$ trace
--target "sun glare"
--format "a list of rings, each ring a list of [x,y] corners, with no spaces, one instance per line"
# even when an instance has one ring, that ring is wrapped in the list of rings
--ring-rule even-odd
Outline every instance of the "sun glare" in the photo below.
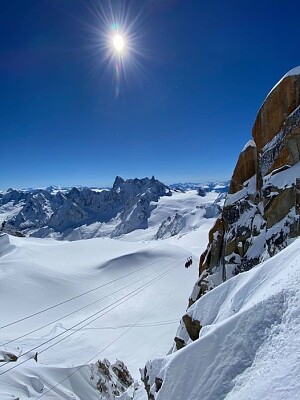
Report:
[[[113,39],[113,46],[115,50],[119,53],[121,53],[124,49],[125,44],[124,40],[122,36],[118,34],[116,34]]]
[[[144,10],[143,6],[137,13],[136,8],[124,6],[128,2],[109,2],[111,1],[104,2],[98,1],[90,10],[94,17],[94,21],[88,28],[92,36],[93,46],[95,50],[96,62],[104,66],[104,70],[109,72],[113,76],[113,81],[115,97],[119,96],[121,88],[127,86],[130,79],[136,79],[139,73],[143,77],[143,72],[145,53],[143,48],[141,48],[142,38],[144,34],[143,30]]]

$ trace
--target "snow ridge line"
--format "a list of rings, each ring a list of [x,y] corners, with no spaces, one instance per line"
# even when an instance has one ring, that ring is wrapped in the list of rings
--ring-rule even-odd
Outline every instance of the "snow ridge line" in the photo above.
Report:
[[[70,334],[66,336],[42,350],[38,353],[40,354],[44,352],[53,347],[67,338],[71,336],[98,319],[104,315],[105,315],[125,302],[138,294],[166,275],[180,265],[182,265],[182,261],[181,261],[172,267],[155,278],[124,296],[117,300],[78,323],[72,326],[67,330],[40,344],[34,347],[21,355],[19,358],[24,356],[44,345],[59,337],[63,335],[67,332],[73,330]],[[25,359],[27,360],[22,361],[0,373],[0,376],[18,367],[28,361],[30,359]],[[98,316],[85,324],[81,327],[76,330],[72,329],[93,317],[96,315]],[[0,366],[1,368],[11,363],[9,361]],[[108,310],[100,315],[99,314],[105,310]]]

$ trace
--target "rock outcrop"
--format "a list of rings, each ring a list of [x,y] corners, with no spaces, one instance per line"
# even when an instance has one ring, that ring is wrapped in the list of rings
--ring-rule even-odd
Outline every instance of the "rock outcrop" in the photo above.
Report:
[[[205,252],[200,256],[199,276],[189,301],[189,307],[180,324],[170,353],[180,350],[178,356],[155,359],[147,363],[141,374],[149,400],[163,397],[172,390],[166,389],[167,381],[177,370],[174,364],[185,359],[187,363],[182,369],[180,375],[190,382],[192,371],[196,371],[194,376],[195,382],[206,382],[213,369],[207,370],[217,354],[223,362],[224,352],[213,352],[212,337],[205,341],[205,337],[209,332],[216,336],[216,346],[219,350],[221,338],[234,337],[226,324],[227,334],[219,337],[214,324],[219,327],[222,314],[224,319],[235,316],[239,310],[241,296],[234,296],[235,286],[239,280],[227,282],[224,291],[221,287],[194,303],[202,296],[233,276],[250,269],[259,263],[273,256],[288,245],[300,234],[300,66],[290,71],[270,92],[259,111],[252,132],[253,138],[245,146],[239,156],[238,161],[233,173],[228,193],[225,200],[223,209],[209,233],[209,242]],[[186,350],[193,341],[200,342],[204,336],[204,349],[195,355],[199,361],[199,370],[195,366],[196,360],[190,369],[190,359]],[[278,320],[278,309],[275,314],[273,308],[277,301],[270,297],[271,307],[264,307],[265,300],[259,304],[265,308],[261,325],[270,320],[264,316],[270,310]],[[211,384],[200,394],[208,399],[225,397],[211,395]],[[242,281],[241,288],[243,295],[250,290],[251,283]],[[241,342],[242,356],[237,358],[239,367],[243,362],[244,352],[244,341]],[[232,360],[227,360],[230,367],[229,378],[232,382]],[[205,378],[199,378],[200,365],[205,373]],[[248,327],[246,319],[238,335]],[[189,398],[194,398],[196,391],[195,386]],[[234,343],[239,347],[240,342],[234,339]],[[267,331],[263,328],[259,338]],[[179,388],[177,377],[173,380]],[[223,390],[224,384],[222,378],[220,385]],[[201,357],[205,352],[205,359],[201,362]],[[249,310],[248,305],[241,316]],[[220,370],[214,375],[220,377]],[[255,284],[254,292],[260,285]],[[255,308],[255,318],[259,314]],[[256,330],[260,324],[256,320]],[[246,339],[251,334],[244,333]],[[195,354],[195,346],[191,354]],[[235,320],[234,326],[239,326]],[[223,349],[229,347],[224,344]],[[264,283],[265,278],[259,282]],[[248,290],[243,288],[248,285]]]
[[[291,240],[299,235],[300,165],[300,68],[295,68],[283,77],[281,81],[270,92],[259,111],[252,131],[253,139],[248,142],[240,154],[237,164],[234,170],[228,194],[221,214],[216,221],[209,234],[209,243],[206,250],[200,258],[199,277],[190,299],[189,305],[207,292],[226,280],[239,273],[250,269],[262,261],[274,255],[289,244]]]
[[[93,380],[97,379],[96,386],[101,395],[101,399],[105,399],[110,400],[114,399],[122,395],[134,382],[134,381],[127,368],[123,362],[118,359],[115,364],[111,364],[107,359],[102,360],[104,361],[99,360],[95,366],[96,368],[92,377]]]

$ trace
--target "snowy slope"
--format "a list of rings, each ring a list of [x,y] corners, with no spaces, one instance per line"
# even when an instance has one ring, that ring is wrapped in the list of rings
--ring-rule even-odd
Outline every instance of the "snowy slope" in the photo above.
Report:
[[[184,193],[172,192],[172,197],[163,197],[159,199],[148,220],[148,229],[144,230],[136,230],[125,235],[120,239],[124,240],[135,241],[159,239],[166,239],[178,236],[177,239],[181,239],[183,235],[196,231],[201,234],[202,226],[207,224],[211,225],[212,221],[215,220],[220,212],[220,206],[223,202],[223,199],[219,200],[219,194],[214,192],[209,193],[204,197],[198,196],[196,190],[190,190]],[[176,218],[177,215],[179,221],[177,225],[172,223]],[[207,228],[203,231],[207,232]]]
[[[0,237],[0,248],[1,300],[0,305],[1,327],[63,301],[78,296],[87,291],[91,292],[55,308],[0,330],[0,351],[20,356],[17,363],[0,364],[0,399],[10,399],[13,394],[23,400],[30,394],[31,398],[36,398],[64,377],[74,372],[72,376],[60,385],[54,397],[53,391],[42,398],[76,399],[96,399],[99,394],[95,389],[95,383],[89,379],[95,367],[90,363],[77,371],[78,366],[106,357],[113,362],[117,358],[123,360],[135,378],[139,377],[139,370],[149,358],[165,355],[170,348],[176,328],[186,308],[190,289],[197,276],[197,256],[205,247],[208,230],[214,221],[207,218],[201,229],[186,233],[182,238],[182,244],[179,237],[160,241],[138,242],[132,238],[120,240],[101,238],[71,242],[61,242],[50,239],[20,238],[5,235]],[[82,320],[102,310],[91,325],[83,326],[79,324]],[[185,270],[184,263],[192,253],[194,257],[194,266]],[[203,238],[203,243],[197,243],[196,232]],[[47,350],[44,349],[67,336],[68,337]],[[39,352],[37,364],[32,358],[35,352]],[[198,246],[193,254],[194,241]],[[106,285],[96,290],[92,290],[102,284]],[[190,242],[190,249],[184,249]],[[47,326],[37,331],[43,324]],[[79,397],[71,397],[70,392]],[[14,365],[18,366],[7,372]]]
[[[139,378],[139,371],[150,358],[162,356],[169,351],[180,319],[186,309],[190,290],[197,277],[198,256],[204,249],[209,231],[223,201],[218,199],[218,193],[209,193],[204,197],[200,197],[195,190],[162,197],[155,203],[148,221],[149,227],[121,235],[119,239],[101,238],[71,242],[32,238],[19,238],[6,235],[0,236],[0,268],[1,282],[0,309],[2,326],[74,297],[79,297],[60,306],[0,330],[0,352],[4,359],[9,352],[20,357],[17,363],[0,364],[0,399],[10,399],[13,394],[23,400],[29,396],[36,398],[68,375],[72,375],[42,398],[51,399],[98,399],[99,395],[96,386],[99,375],[94,362],[105,357],[114,362],[116,358],[123,360],[135,378]],[[155,238],[161,225],[178,214],[185,222],[176,235],[166,227],[163,240]],[[98,312],[92,325],[81,326],[81,321]],[[190,269],[183,268],[185,261],[192,254],[195,262]],[[32,359],[38,351],[38,364]],[[140,388],[138,392],[144,399],[145,392]],[[80,295],[87,291],[92,291],[86,295]],[[12,365],[17,367],[8,372]],[[104,284],[99,290],[92,290]]]
[[[222,400],[238,400],[242,399],[253,400],[261,399],[268,400],[300,399],[300,371],[300,238],[272,258],[249,271],[232,278],[204,296],[189,309],[188,314],[194,320],[199,320],[202,327],[199,339],[193,342],[189,339],[189,344],[184,348],[166,357],[158,358],[146,364],[147,374],[153,396],[158,400]],[[177,334],[188,342],[189,336],[182,324]],[[155,377],[163,381],[161,389],[156,393]]]

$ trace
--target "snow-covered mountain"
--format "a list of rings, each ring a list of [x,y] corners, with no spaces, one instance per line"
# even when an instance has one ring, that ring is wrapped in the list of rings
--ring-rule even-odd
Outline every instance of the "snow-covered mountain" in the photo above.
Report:
[[[112,189],[98,189],[82,188],[62,189],[51,187],[45,189],[17,190],[10,189],[0,194],[0,222],[4,222],[3,230],[8,233],[38,237],[51,237],[57,239],[77,240],[98,237],[117,237],[139,230],[147,230],[144,238],[153,239],[164,238],[198,228],[201,218],[210,218],[218,216],[221,210],[220,206],[224,200],[224,194],[214,190],[210,191],[207,189],[202,195],[203,199],[196,195],[196,191],[173,191],[154,178],[130,179],[125,181],[117,176]],[[188,217],[189,213],[195,217]]]
[[[6,221],[7,227],[38,237],[53,236],[62,239],[67,237],[78,227],[91,225],[96,222],[101,224],[113,221],[109,234],[114,237],[139,229],[145,229],[148,225],[148,218],[160,197],[171,195],[170,189],[154,178],[134,179],[124,180],[120,177],[117,177],[111,190],[97,190],[86,188],[73,188],[68,191],[46,190],[42,189],[29,191],[9,190],[0,195],[1,211],[7,215],[10,210],[12,214]]]
[[[214,191],[220,193],[227,193],[229,189],[230,183],[230,181],[218,181],[214,182],[210,181],[212,182],[205,182],[197,183],[193,182],[181,183],[174,183],[169,185],[170,188],[174,190],[182,191],[191,190],[197,190],[200,188],[204,190],[205,192],[209,192]]]
[[[224,200],[220,194],[215,192],[206,193],[205,197],[198,196],[197,191],[173,192],[171,196],[167,194],[150,203],[151,210],[147,229],[137,229],[113,239],[106,237],[71,242],[31,237],[20,238],[3,234],[0,238],[1,299],[0,308],[2,326],[45,309],[49,310],[13,325],[0,329],[0,353],[5,361],[0,368],[0,398],[4,400],[14,397],[24,400],[28,395],[35,399],[42,395],[46,399],[68,399],[74,397],[83,400],[115,399],[114,390],[119,392],[123,389],[112,370],[105,367],[108,361],[97,363],[107,357],[112,364],[116,358],[124,361],[134,378],[139,378],[139,371],[150,357],[164,355],[169,349],[173,339],[175,330],[186,307],[190,289],[197,277],[197,256],[204,250],[207,235]],[[6,193],[6,215],[17,214],[35,199],[37,211],[40,198],[52,199],[53,191],[37,190],[34,195],[18,191]],[[123,397],[146,394],[141,384],[134,386]],[[96,224],[74,228],[71,234],[81,236]],[[75,299],[51,310],[52,305],[70,298]],[[185,262],[192,255],[194,262],[191,268],[185,269]],[[102,228],[111,229],[113,222],[101,223]],[[118,179],[114,189],[116,193],[123,180]],[[72,190],[80,197],[85,189]],[[94,318],[98,318],[91,325],[83,326]],[[64,378],[57,388],[47,391]],[[180,224],[168,222],[180,219]],[[58,191],[54,197],[59,200]],[[45,349],[53,344],[50,351]],[[38,362],[34,360],[36,351]],[[65,196],[69,191],[60,194]],[[16,365],[16,369],[8,370]]]
[[[125,181],[118,176],[112,190],[93,190],[85,188],[66,190],[9,191],[2,194],[1,214],[8,220],[0,235],[0,269],[1,273],[0,380],[1,400],[16,399],[141,400],[267,400],[300,399],[299,377],[300,373],[300,254],[299,245],[300,169],[299,135],[300,73],[299,67],[286,75],[270,93],[259,112],[253,131],[253,139],[242,150],[230,184],[229,195],[224,195],[225,188],[208,190],[198,185],[193,191],[178,187],[173,191],[153,178]],[[20,238],[3,233],[8,227],[42,236],[51,235],[57,238],[79,239],[96,236],[111,236],[87,240],[59,242],[51,239]],[[115,358],[124,360],[135,379],[141,366],[143,385],[136,382],[129,387],[133,380],[123,362],[110,363]],[[194,262],[205,246],[208,234],[209,244],[200,259],[199,276]],[[186,312],[188,293],[197,278]],[[183,314],[177,333],[172,328]],[[195,260],[190,268],[185,268],[187,258]]]

